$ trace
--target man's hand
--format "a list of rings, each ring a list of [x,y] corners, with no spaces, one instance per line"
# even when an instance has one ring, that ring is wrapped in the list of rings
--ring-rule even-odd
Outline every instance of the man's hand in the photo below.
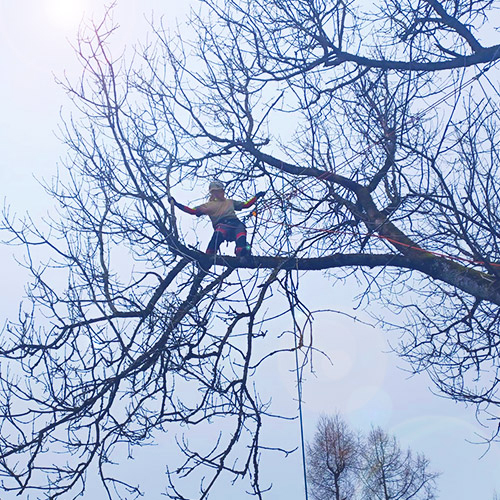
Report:
[[[266,193],[265,191],[261,191],[257,193],[256,193],[255,197],[258,199],[264,197]]]

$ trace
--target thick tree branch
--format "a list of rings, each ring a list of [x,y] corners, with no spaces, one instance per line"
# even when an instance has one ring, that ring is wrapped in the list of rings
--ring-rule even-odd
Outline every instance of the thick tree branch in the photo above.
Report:
[[[425,0],[435,11],[441,18],[444,23],[451,28],[468,42],[472,50],[476,53],[484,49],[479,42],[473,35],[469,29],[456,18],[448,14],[441,3],[437,0]]]
[[[238,145],[251,154],[260,161],[290,174],[307,177],[312,177],[339,185],[354,192],[361,188],[362,186],[356,182],[346,177],[330,172],[312,167],[302,167],[294,165],[262,152],[256,148],[252,143],[242,143]]]
[[[262,161],[279,169],[295,175],[303,175],[312,177],[345,187],[355,192],[364,211],[364,222],[370,231],[376,233],[387,241],[409,260],[392,260],[386,256],[357,254],[356,258],[349,255],[348,262],[341,259],[348,256],[337,255],[314,259],[270,260],[256,261],[254,265],[248,267],[269,267],[273,268],[279,265],[284,265],[291,269],[325,269],[346,266],[363,266],[372,267],[384,265],[389,265],[409,269],[417,270],[433,278],[449,284],[480,299],[500,305],[500,285],[493,277],[427,251],[411,239],[392,223],[376,206],[371,196],[370,189],[340,175],[309,167],[301,168],[260,152],[254,147],[246,145],[245,148]],[[185,255],[190,250],[186,249],[178,254]],[[393,259],[403,257],[396,255]]]
[[[235,257],[223,256],[218,256],[213,260],[213,264],[233,269],[238,268],[258,269],[307,270],[325,270],[346,267],[390,267],[418,271],[432,278],[446,283],[482,300],[500,305],[500,283],[492,276],[459,263],[427,252],[417,245],[410,246],[411,241],[403,235],[401,238],[409,242],[408,246],[398,245],[406,250],[407,255],[389,254],[368,254],[364,253],[346,254],[333,254],[322,257],[313,258],[270,256],[254,256],[243,259]],[[173,251],[184,257],[188,257],[199,262],[204,262],[207,258],[206,254],[186,247],[177,241],[175,245],[171,247]]]
[[[379,60],[342,51],[336,51],[331,53],[317,62],[317,66],[323,64],[327,67],[334,67],[350,62],[365,67],[377,69],[404,71],[440,71],[474,66],[479,64],[492,62],[500,59],[500,44],[489,47],[480,48],[472,54],[460,56],[445,60],[424,62],[416,61]]]

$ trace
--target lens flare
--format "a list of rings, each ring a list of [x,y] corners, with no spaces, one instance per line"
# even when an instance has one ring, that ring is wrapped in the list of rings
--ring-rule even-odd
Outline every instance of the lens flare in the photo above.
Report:
[[[46,0],[46,11],[49,21],[52,25],[62,29],[68,29],[68,30],[76,28],[82,19],[84,12],[84,0]]]

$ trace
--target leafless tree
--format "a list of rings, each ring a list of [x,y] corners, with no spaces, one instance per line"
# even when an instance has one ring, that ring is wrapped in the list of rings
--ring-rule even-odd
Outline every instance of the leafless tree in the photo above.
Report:
[[[112,468],[119,451],[149,443],[167,427],[227,424],[208,451],[195,450],[181,439],[185,463],[169,469],[169,496],[184,499],[175,478],[201,475],[199,497],[205,499],[220,476],[246,477],[259,499],[265,494],[258,472],[263,421],[273,415],[256,390],[260,367],[282,351],[299,349],[305,363],[310,349],[309,327],[314,316],[301,292],[298,272],[323,270],[336,280],[354,273],[363,287],[361,302],[385,304],[383,322],[401,331],[400,353],[413,363],[414,371],[427,371],[442,392],[457,400],[475,403],[497,426],[499,369],[499,122],[495,66],[500,56],[499,46],[483,42],[497,27],[491,24],[498,5],[492,1],[381,1],[368,11],[356,2],[308,0],[206,0],[180,36],[168,32],[159,21],[151,26],[156,39],[140,48],[132,62],[112,55],[113,26],[109,18],[81,34],[76,48],[84,69],[81,82],[63,82],[76,108],[62,128],[70,152],[66,172],[47,187],[61,209],[47,224],[5,216],[4,227],[13,241],[26,247],[26,265],[34,277],[18,320],[10,322],[2,333],[0,471],[5,489],[23,493],[33,488],[52,499],[84,488],[87,475],[96,466],[110,498],[140,493]],[[165,196],[199,188],[214,176],[226,182],[230,196],[245,198],[259,189],[268,189],[266,201],[247,223],[252,227],[254,257],[245,261],[220,255],[209,274],[196,266],[204,254],[177,219]],[[291,324],[284,336],[276,320],[286,316]],[[43,247],[52,254],[42,266],[36,253]]]
[[[317,430],[312,443],[307,446],[307,476],[313,498],[320,500],[332,499],[337,500],[353,500],[359,464],[361,441],[349,428],[346,422],[338,414],[332,417],[328,416],[321,417],[317,425]]]
[[[395,437],[389,435],[380,428],[374,428],[368,436],[363,451],[363,456],[360,475],[363,486],[362,498],[368,500],[431,500],[435,499],[436,488],[435,481],[437,474],[428,471],[429,461],[422,455],[413,456],[412,450],[402,451]]]

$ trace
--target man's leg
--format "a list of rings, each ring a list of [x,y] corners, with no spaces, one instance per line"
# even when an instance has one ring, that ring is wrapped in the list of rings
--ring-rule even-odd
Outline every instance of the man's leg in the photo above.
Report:
[[[235,252],[236,256],[246,256],[250,255],[251,251],[250,246],[247,242],[246,238],[247,234],[245,226],[241,223],[236,229],[236,235],[235,239],[236,243],[236,247]]]
[[[217,226],[211,238],[207,247],[206,252],[209,255],[215,255],[218,251],[220,246],[224,240],[227,234],[227,232],[223,227]]]
[[[207,272],[209,271],[210,267],[214,264],[214,260],[220,246],[225,238],[226,232],[224,228],[216,227],[216,228],[208,244],[206,251],[206,256],[200,260],[200,265],[203,270]]]

